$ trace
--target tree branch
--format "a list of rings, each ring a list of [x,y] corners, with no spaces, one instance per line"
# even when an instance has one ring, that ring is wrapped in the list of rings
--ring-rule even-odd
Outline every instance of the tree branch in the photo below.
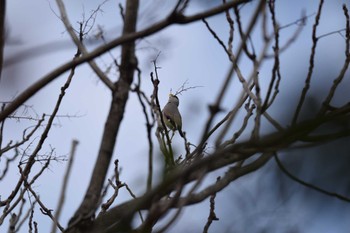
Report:
[[[277,154],[275,154],[274,157],[277,164],[280,169],[287,177],[300,184],[306,187],[314,190],[329,196],[338,198],[338,199],[346,202],[350,202],[350,198],[343,196],[337,193],[327,191],[310,183],[306,182],[301,179],[300,179],[288,171],[286,168],[279,159]]]
[[[76,46],[77,46],[83,55],[88,53],[87,49],[86,48],[82,42],[82,38],[79,39],[76,35],[74,30],[69,20],[62,0],[56,0],[61,16],[61,19],[65,26],[68,32]],[[89,60],[88,62],[90,66],[94,71],[103,83],[111,90],[113,90],[113,84],[104,73],[97,65],[93,60]],[[81,24],[80,33],[80,37],[82,37],[84,33],[82,27],[82,22]]]
[[[241,4],[252,0],[237,0],[222,5],[217,7],[191,16],[183,16],[171,15],[165,19],[143,30],[136,32],[130,32],[123,35],[102,46],[101,46],[79,58],[64,64],[49,73],[33,84],[24,91],[14,99],[12,103],[7,106],[0,114],[0,121],[2,121],[14,111],[22,104],[25,102],[44,87],[59,76],[73,67],[75,67],[91,60],[103,54],[116,47],[129,42],[141,38],[151,35],[173,24],[185,24],[197,21],[201,19],[215,15],[221,13],[230,8]]]
[[[313,26],[312,36],[312,40],[313,44],[312,45],[311,52],[309,60],[309,67],[307,76],[305,80],[305,84],[303,89],[296,109],[292,120],[292,124],[296,124],[297,121],[302,107],[306,97],[306,95],[310,87],[311,78],[313,73],[314,63],[315,56],[318,39],[316,35],[318,25],[320,20],[322,8],[324,1],[325,0],[320,0],[320,1],[317,14],[315,18],[315,22]]]
[[[92,220],[92,217],[97,209],[106,175],[110,164],[114,149],[118,132],[123,118],[126,104],[128,97],[131,84],[133,80],[134,72],[137,66],[137,60],[135,56],[135,41],[131,41],[123,45],[122,49],[120,71],[120,78],[115,84],[115,90],[113,93],[110,110],[106,121],[98,155],[89,185],[84,198],[80,206],[69,223],[69,232],[74,232],[78,229],[86,229]],[[125,14],[125,20],[123,34],[125,36],[132,34],[136,31],[136,26],[139,2],[138,0],[128,0],[126,5]]]
[[[55,212],[54,219],[55,220],[52,226],[51,233],[56,233],[57,227],[58,227],[58,223],[61,213],[62,208],[64,204],[66,195],[66,190],[68,183],[69,178],[71,173],[71,170],[75,156],[76,148],[79,142],[77,140],[73,140],[72,142],[69,160],[68,163],[64,177],[63,184],[62,184],[60,197],[58,203],[58,205]]]

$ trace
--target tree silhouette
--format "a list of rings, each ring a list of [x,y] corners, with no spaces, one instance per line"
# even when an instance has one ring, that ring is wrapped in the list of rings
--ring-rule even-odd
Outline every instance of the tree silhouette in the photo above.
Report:
[[[209,232],[214,221],[220,221],[217,211],[216,197],[247,174],[275,176],[268,179],[276,190],[266,190],[262,184],[269,184],[261,179],[250,198],[231,201],[247,210],[264,210],[274,201],[282,204],[287,198],[287,193],[292,187],[303,186],[305,193],[316,192],[325,196],[311,199],[308,203],[318,205],[321,198],[336,199],[346,203],[350,202],[347,174],[350,107],[347,96],[334,100],[346,79],[350,60],[350,22],[347,4],[342,5],[344,28],[323,34],[318,33],[325,1],[320,0],[315,14],[295,17],[295,21],[285,25],[279,24],[279,17],[283,17],[276,6],[279,2],[272,0],[251,1],[247,0],[224,1],[197,13],[187,13],[193,1],[179,0],[165,17],[149,26],[139,28],[139,0],[129,0],[119,6],[123,27],[121,35],[111,40],[106,39],[101,28],[98,37],[104,43],[89,50],[86,40],[96,26],[94,22],[105,1],[80,22],[77,30],[71,25],[63,0],[56,0],[59,18],[76,47],[76,51],[72,59],[57,67],[10,100],[2,101],[0,116],[0,160],[1,164],[0,183],[12,173],[18,173],[18,179],[9,186],[0,189],[1,205],[0,227],[8,224],[8,232],[38,232],[41,224],[35,220],[37,215],[47,216],[52,223],[52,232],[167,232],[183,211],[190,212],[193,205],[207,202],[207,219],[198,231]],[[153,71],[146,76],[140,67],[140,59],[137,55],[138,41],[146,39],[173,25],[186,26],[193,22],[202,22],[211,37],[224,52],[230,65],[229,69],[211,103],[206,103],[208,107],[208,119],[197,132],[200,141],[194,144],[188,137],[185,128],[181,146],[175,145],[172,135],[166,128],[161,112],[159,93],[163,80],[159,72],[159,56],[152,59]],[[79,177],[71,176],[78,142],[73,140],[68,160],[56,155],[54,151],[42,152],[55,121],[61,117],[78,117],[78,115],[59,115],[59,111],[76,75],[76,69],[84,64],[90,67],[111,97],[109,109],[102,129],[97,129],[102,135],[93,170],[89,171],[90,181],[78,207],[67,224],[60,222],[61,212],[66,199],[67,184],[71,179],[79,181]],[[146,188],[140,195],[133,192],[126,181],[121,181],[119,159],[121,155],[115,156],[116,143],[120,141],[120,129],[125,121],[125,110],[131,94],[135,93],[139,102],[146,127],[148,149],[144,153],[148,155],[146,166],[148,171]],[[290,50],[300,34],[307,21],[312,21],[311,45],[304,83],[287,104],[289,118],[276,118],[270,113],[280,109],[277,104],[284,75],[282,67],[284,52]],[[344,50],[341,67],[333,77],[331,83],[322,87],[323,97],[310,95],[310,88],[315,76],[321,76],[323,71],[317,69],[317,54],[320,41],[328,39],[332,34],[340,34],[344,40]],[[53,160],[67,163],[67,167],[56,210],[49,208],[52,204],[42,200],[35,187]],[[51,113],[41,115],[36,113],[36,107],[27,105],[28,100],[61,75],[67,77]],[[1,1],[1,65],[3,69],[20,59],[27,57],[23,53],[8,59],[3,52],[6,40],[5,25],[5,1]],[[210,24],[209,17],[221,15],[225,20],[229,33],[227,40]],[[18,140],[9,138],[7,124],[12,121],[23,122],[22,138]],[[113,80],[109,72],[101,68],[97,58],[108,53],[112,59],[110,68],[117,71],[117,79]],[[239,80],[240,88],[237,98],[230,98],[230,110],[224,106],[225,97],[231,93],[230,85],[235,77]],[[165,160],[160,179],[155,178],[155,156],[158,152]],[[273,231],[278,224],[267,224],[261,228],[256,220],[255,231]],[[130,200],[118,201],[119,192],[124,189],[130,194]],[[283,29],[297,27],[288,39],[282,36]],[[179,94],[194,88],[185,83],[173,94]],[[339,157],[328,158],[335,146],[339,148]],[[288,226],[285,232],[300,231],[299,227]],[[251,220],[242,211],[241,216],[248,226]],[[141,86],[147,82],[153,86],[151,92]],[[271,202],[248,202],[265,197]],[[268,75],[262,72],[264,62],[270,71]],[[113,166],[113,176],[107,179],[108,169]],[[248,5],[252,9],[247,16],[242,13]],[[327,179],[318,175],[330,173]],[[130,164],[122,169],[132,169]],[[30,203],[26,204],[26,197],[30,198]],[[135,142],[130,142],[130,146],[136,146]],[[306,167],[300,167],[301,160]]]

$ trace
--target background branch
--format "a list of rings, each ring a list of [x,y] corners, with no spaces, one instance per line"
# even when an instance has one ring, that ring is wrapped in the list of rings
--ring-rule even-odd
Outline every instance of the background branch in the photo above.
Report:
[[[236,5],[239,5],[246,2],[248,2],[251,0],[237,0],[203,12],[189,16],[176,17],[176,15],[171,15],[165,19],[145,29],[141,30],[137,32],[128,32],[106,44],[97,48],[81,57],[73,60],[62,65],[40,79],[29,87],[14,99],[0,114],[0,122],[2,121],[20,106],[40,90],[52,81],[68,70],[91,60],[103,54],[116,47],[135,40],[141,38],[151,35],[173,24],[178,24],[176,23],[185,24],[190,23],[208,17],[218,14]]]
[[[134,72],[137,66],[137,60],[135,56],[135,42],[132,41],[123,45],[122,48],[120,71],[120,76],[118,81],[114,84],[115,88],[112,97],[111,105],[104,129],[101,143],[97,158],[90,182],[84,198],[78,209],[69,223],[69,232],[73,232],[77,229],[86,227],[92,219],[92,217],[97,209],[103,186],[113,153],[118,132],[124,115],[125,107],[128,97],[131,84],[133,80]],[[128,36],[136,31],[136,26],[139,4],[138,0],[131,0],[127,2],[125,10],[125,22],[123,32],[123,36]]]

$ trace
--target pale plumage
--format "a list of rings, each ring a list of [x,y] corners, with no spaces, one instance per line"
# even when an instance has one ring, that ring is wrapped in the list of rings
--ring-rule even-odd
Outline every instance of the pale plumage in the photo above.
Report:
[[[168,103],[165,105],[162,111],[163,117],[164,122],[168,128],[174,131],[178,130],[179,133],[181,137],[183,137],[182,126],[182,119],[180,113],[178,109],[179,104],[179,100],[177,96],[170,94],[169,97]]]

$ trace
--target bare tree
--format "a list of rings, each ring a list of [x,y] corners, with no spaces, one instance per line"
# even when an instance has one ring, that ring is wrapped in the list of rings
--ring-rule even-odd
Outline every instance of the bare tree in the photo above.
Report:
[[[0,147],[1,169],[0,182],[10,172],[19,172],[19,179],[13,186],[8,197],[1,193],[0,205],[1,209],[0,225],[9,222],[8,232],[15,232],[24,227],[23,223],[28,221],[28,232],[38,232],[38,223],[33,220],[35,214],[44,214],[52,220],[52,232],[161,232],[168,231],[185,207],[209,200],[208,219],[203,225],[203,232],[208,232],[212,223],[219,220],[215,212],[215,196],[237,179],[258,170],[274,158],[283,173],[295,181],[309,188],[346,202],[350,201],[346,196],[304,181],[288,171],[278,156],[281,152],[303,147],[314,147],[350,136],[349,122],[350,106],[348,102],[336,105],[331,102],[347,74],[350,61],[350,20],[347,6],[343,4],[344,28],[333,33],[342,33],[345,46],[343,64],[333,82],[328,88],[326,97],[316,111],[307,120],[301,117],[315,71],[315,61],[319,40],[327,35],[317,33],[325,1],[320,0],[316,14],[299,16],[289,25],[281,26],[278,21],[275,0],[242,0],[226,1],[196,14],[185,13],[192,1],[188,0],[179,0],[165,18],[146,28],[138,29],[139,0],[129,0],[119,6],[123,22],[122,35],[90,51],[86,47],[85,38],[90,33],[95,15],[103,3],[87,20],[80,22],[78,31],[72,26],[62,0],[56,0],[60,18],[76,47],[77,51],[71,60],[53,70],[19,94],[11,101],[2,103],[0,115]],[[194,145],[183,132],[183,154],[177,154],[173,147],[171,135],[168,131],[163,118],[158,93],[163,80],[159,74],[158,57],[153,60],[153,72],[146,78],[141,78],[142,73],[135,50],[137,41],[151,36],[172,25],[178,24],[184,26],[200,20],[208,30],[208,35],[217,42],[226,54],[230,65],[228,72],[216,97],[208,107],[209,117],[199,132],[200,141]],[[88,186],[79,206],[66,227],[59,220],[62,207],[66,198],[65,194],[68,180],[76,178],[70,176],[78,141],[73,141],[58,205],[55,210],[49,209],[32,186],[53,161],[63,159],[52,152],[43,153],[42,148],[53,125],[66,93],[69,89],[77,67],[87,63],[112,96],[110,106],[102,133],[102,138]],[[148,149],[148,171],[147,186],[142,195],[136,196],[126,182],[121,181],[118,159],[113,159],[114,151],[130,92],[135,92],[141,105],[146,125]],[[281,67],[282,53],[290,48],[299,35],[307,19],[313,21],[308,69],[291,121],[286,124],[275,119],[270,113],[279,94],[279,86],[283,77]],[[26,105],[27,100],[68,70],[67,80],[61,89],[55,106],[50,114],[36,115],[28,114],[34,107]],[[22,138],[16,142],[3,140],[6,134],[4,128],[7,122],[24,119],[34,123],[23,130]],[[113,58],[118,56],[113,49],[120,47],[120,62],[115,59],[112,64],[118,71],[118,79],[114,82],[95,60],[102,54],[111,53]],[[232,108],[227,111],[223,110],[223,101],[235,76],[241,84],[241,92],[238,98],[232,102]],[[226,43],[211,25],[208,19],[216,15],[224,15],[229,31],[228,39]],[[158,148],[165,158],[164,178],[158,183],[154,183],[153,156]],[[298,28],[286,42],[281,42],[280,37],[281,30],[295,24]],[[115,205],[120,189],[126,189],[130,194],[131,200]],[[265,61],[270,61],[271,77],[260,77],[260,70]],[[245,4],[252,4],[255,8],[248,17],[242,17],[241,11]],[[208,184],[202,181],[214,171],[220,171],[222,175]],[[146,80],[154,86],[151,94],[142,89],[140,84]],[[248,74],[242,71],[241,62],[244,58],[252,67]],[[1,27],[4,31],[5,1],[1,1]],[[241,122],[235,122],[240,127],[236,132],[231,129],[239,113],[244,115]],[[321,130],[338,122],[344,122],[345,127]],[[251,38],[257,30],[260,35],[259,47]],[[262,130],[265,125],[273,126],[274,130],[267,134]],[[32,200],[28,209],[24,208],[27,194]],[[2,59],[5,37],[3,32],[0,45]],[[192,89],[184,84],[175,94]],[[114,165],[114,176],[108,179],[107,172]],[[140,224],[133,224],[134,219],[140,219]],[[208,148],[208,144],[214,143],[214,149]],[[107,190],[113,190],[111,196],[107,196]],[[11,165],[17,163],[17,171]],[[39,208],[41,213],[34,212]]]

